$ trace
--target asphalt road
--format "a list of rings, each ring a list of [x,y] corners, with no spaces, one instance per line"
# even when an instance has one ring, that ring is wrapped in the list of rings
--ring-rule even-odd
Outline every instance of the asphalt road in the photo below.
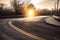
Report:
[[[45,40],[60,40],[60,28],[56,26],[50,25],[49,24],[45,23],[45,21],[44,21],[47,17],[38,17],[37,19],[38,19],[38,21],[33,21],[31,20],[29,21],[27,20],[27,21],[25,21],[26,19],[24,19],[23,20],[21,18],[17,18],[16,19],[14,18],[14,19],[0,19],[0,40],[37,40],[37,39],[34,38],[41,38],[41,40],[45,39]],[[12,25],[16,26],[13,29],[13,26],[11,27],[11,25],[9,24],[10,21],[12,23]],[[14,29],[16,27],[17,29],[21,29],[21,30],[16,30],[16,29]],[[32,20],[36,20],[36,18]],[[25,33],[27,33],[26,35]],[[32,37],[31,35],[33,35]],[[21,31],[22,30],[22,32]],[[40,40],[38,39],[38,40]],[[24,33],[25,32],[25,33]],[[30,34],[30,35],[29,34]]]

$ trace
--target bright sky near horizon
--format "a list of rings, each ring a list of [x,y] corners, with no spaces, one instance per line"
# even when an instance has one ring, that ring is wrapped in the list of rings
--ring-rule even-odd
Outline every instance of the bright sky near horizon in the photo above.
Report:
[[[46,9],[44,8],[50,9],[54,8],[54,4],[56,0],[31,0],[31,3],[38,9]],[[8,5],[6,6],[10,6],[10,0],[0,0],[0,3],[4,3]],[[21,0],[21,1],[22,1],[23,0]],[[59,6],[60,8],[60,5]]]

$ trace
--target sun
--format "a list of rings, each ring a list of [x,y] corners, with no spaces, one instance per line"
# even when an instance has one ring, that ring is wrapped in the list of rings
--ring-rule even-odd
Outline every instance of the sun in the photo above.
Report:
[[[34,17],[35,15],[35,11],[31,9],[29,11],[28,9],[27,17],[30,18]]]
[[[35,9],[29,9],[31,8],[25,10],[25,17],[27,18],[31,18],[36,16],[36,14],[37,14]]]
[[[24,14],[26,18],[31,18],[37,16],[38,13],[34,6],[34,5],[31,4],[29,5],[28,6],[24,8]]]

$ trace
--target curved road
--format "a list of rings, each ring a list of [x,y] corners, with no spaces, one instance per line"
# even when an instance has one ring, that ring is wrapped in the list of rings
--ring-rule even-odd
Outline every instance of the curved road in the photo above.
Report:
[[[59,28],[55,26],[50,25],[45,23],[45,21],[44,20],[49,16],[41,16],[37,17],[33,19],[30,21],[28,21],[29,19],[23,18],[18,18],[14,19],[16,18],[12,19],[1,19],[0,22],[0,36],[1,38],[0,39],[3,40],[60,40],[60,28]],[[31,21],[33,20],[35,20],[35,21]],[[39,20],[36,20],[37,19]],[[26,20],[27,20],[27,21],[26,21]]]

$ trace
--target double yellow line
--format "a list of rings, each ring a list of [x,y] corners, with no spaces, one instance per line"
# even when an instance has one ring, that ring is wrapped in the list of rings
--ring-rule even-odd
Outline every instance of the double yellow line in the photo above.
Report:
[[[39,40],[46,40],[44,39],[39,37],[27,32],[19,28],[12,24],[12,21],[9,21],[8,24],[14,29],[20,33],[21,33],[34,39]]]

